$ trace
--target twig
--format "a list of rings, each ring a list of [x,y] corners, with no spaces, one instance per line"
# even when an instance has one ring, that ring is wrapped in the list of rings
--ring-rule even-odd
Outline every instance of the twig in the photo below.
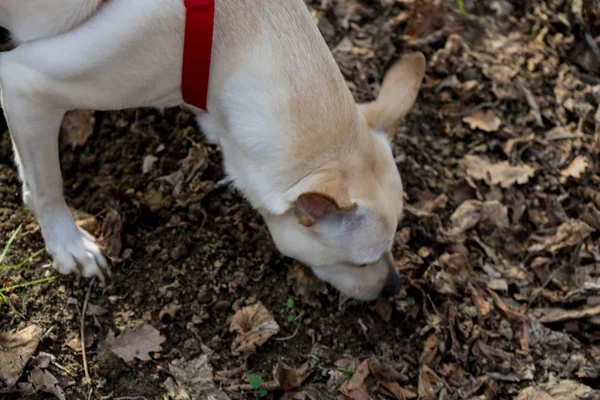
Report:
[[[85,337],[84,333],[85,321],[85,316],[87,309],[88,303],[92,288],[95,282],[95,276],[91,281],[83,303],[82,312],[80,318],[80,325],[81,347],[82,355],[85,377],[85,383],[90,383],[91,380],[88,367],[87,360],[85,345]]]
[[[528,103],[532,110],[537,124],[540,127],[544,127],[544,126],[539,106],[536,101],[534,96],[530,90],[526,87],[524,83],[519,81],[518,84],[521,90],[524,94]]]
[[[441,40],[447,36],[448,32],[446,28],[442,28],[442,29],[435,31],[423,38],[412,38],[408,36],[403,36],[402,38],[409,47],[413,47],[417,48],[426,46],[437,42]]]
[[[471,114],[484,108],[497,106],[496,105],[496,103],[490,102],[483,102],[469,109],[456,113],[446,113],[442,114],[446,117],[453,118],[459,118],[464,117]]]
[[[291,339],[295,337],[297,334],[299,330],[301,324],[301,320],[303,316],[303,312],[300,312],[297,319],[298,323],[295,330],[293,334],[286,337],[280,338],[274,338],[274,340],[281,341],[286,341]]]
[[[234,384],[236,385],[231,385],[227,387],[222,387],[226,391],[232,392],[239,391],[253,391],[257,390],[254,388],[249,384]],[[275,382],[263,382],[261,386],[265,388],[270,391],[273,391],[279,388],[279,385]],[[118,400],[120,399],[116,399],[114,400]]]
[[[94,387],[90,388],[90,390],[88,394],[87,400],[90,400],[93,392],[93,388]]]

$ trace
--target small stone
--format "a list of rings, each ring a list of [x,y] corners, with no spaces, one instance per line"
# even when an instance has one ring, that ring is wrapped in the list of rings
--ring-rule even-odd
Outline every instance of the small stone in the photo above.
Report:
[[[230,308],[231,306],[231,302],[226,300],[222,300],[217,302],[214,307],[217,310],[225,310]]]
[[[493,279],[488,282],[488,287],[493,290],[496,291],[507,291],[508,289],[508,285],[505,279]]]

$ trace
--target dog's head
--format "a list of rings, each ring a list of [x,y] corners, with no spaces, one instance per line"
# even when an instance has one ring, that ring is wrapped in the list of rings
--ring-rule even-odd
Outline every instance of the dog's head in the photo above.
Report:
[[[326,165],[322,165],[302,179],[286,193],[286,199],[295,206],[282,215],[266,214],[265,218],[277,247],[284,254],[310,266],[318,277],[330,283],[346,296],[362,300],[370,300],[382,295],[393,295],[400,289],[401,283],[391,252],[395,232],[403,210],[403,187],[390,147],[389,135],[394,133],[399,123],[411,108],[416,98],[424,75],[425,59],[421,53],[414,53],[404,57],[389,70],[383,82],[380,94],[374,102],[357,106],[358,116],[356,143],[339,152],[334,160]]]

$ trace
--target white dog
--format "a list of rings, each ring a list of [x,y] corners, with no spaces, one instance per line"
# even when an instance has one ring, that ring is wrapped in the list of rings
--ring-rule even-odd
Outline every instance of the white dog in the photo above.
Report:
[[[261,212],[280,252],[310,266],[319,278],[329,282],[347,296],[365,300],[399,291],[400,279],[391,255],[393,238],[402,210],[402,186],[386,133],[392,133],[414,102],[424,74],[425,60],[420,52],[403,57],[387,74],[378,98],[374,103],[356,105],[335,62],[302,0],[216,0],[216,6],[207,113],[192,107],[205,134],[223,148],[226,171],[253,206]],[[139,107],[166,107],[182,105],[182,64],[186,9],[182,0],[0,0],[0,25],[9,30],[17,48],[0,54],[0,84],[2,88],[2,106],[9,126],[23,186],[23,200],[36,217],[56,269],[62,273],[80,272],[84,277],[102,276],[107,264],[93,237],[78,228],[64,201],[57,143],[60,123],[66,111],[74,109],[112,110]]]

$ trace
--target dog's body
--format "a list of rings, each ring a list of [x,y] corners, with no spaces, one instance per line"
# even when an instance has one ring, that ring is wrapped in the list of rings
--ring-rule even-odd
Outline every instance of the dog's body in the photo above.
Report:
[[[398,123],[415,100],[424,71],[424,59],[419,53],[405,58],[388,73],[377,102],[357,107],[330,52],[301,0],[217,0],[207,113],[194,109],[204,133],[223,148],[226,171],[255,208],[262,213],[281,252],[311,266],[316,274],[349,296],[364,299],[376,298],[386,285],[393,293],[400,281],[390,254],[394,232],[402,212],[402,186],[387,140],[382,132]],[[57,146],[59,127],[65,112],[74,109],[110,110],[149,106],[164,107],[182,105],[181,80],[185,15],[183,0],[111,0],[101,5],[101,0],[66,0],[44,1],[0,0],[0,24],[10,31],[18,46],[10,52],[0,53],[0,79],[3,107],[11,132],[23,185],[24,201],[37,218],[56,269],[66,274],[78,270],[85,276],[101,275],[107,264],[92,238],[76,226],[63,198]]]

